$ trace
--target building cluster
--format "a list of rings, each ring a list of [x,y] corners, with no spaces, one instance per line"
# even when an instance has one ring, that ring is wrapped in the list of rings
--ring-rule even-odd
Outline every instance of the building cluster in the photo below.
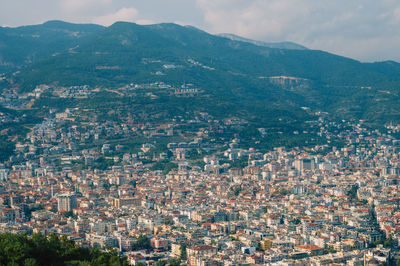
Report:
[[[104,170],[93,167],[79,169],[71,167],[74,162],[83,160],[87,166],[121,147],[105,143],[99,148],[77,149],[85,140],[105,138],[110,134],[135,134],[138,130],[124,124],[110,123],[86,125],[81,127],[57,127],[62,118],[45,119],[27,135],[27,142],[15,146],[21,156],[14,156],[6,165],[0,165],[0,230],[18,233],[55,233],[66,235],[81,245],[104,248],[114,247],[127,256],[132,264],[144,263],[149,265],[174,258],[190,265],[228,265],[251,264],[284,265],[322,265],[339,264],[358,265],[390,263],[397,257],[397,248],[400,238],[400,191],[398,181],[400,170],[400,142],[390,135],[368,130],[359,125],[348,122],[333,123],[322,118],[314,122],[320,129],[319,135],[333,141],[342,140],[344,145],[340,147],[321,146],[287,149],[281,146],[263,154],[255,149],[241,149],[239,137],[227,142],[224,150],[200,157],[198,165],[189,164],[191,151],[202,150],[212,151],[215,147],[201,141],[200,133],[194,141],[170,143],[165,145],[168,152],[161,152],[158,157],[148,155],[155,146],[151,142],[141,145],[139,153],[123,153],[112,158],[114,163]],[[173,160],[180,166],[168,172],[150,169],[154,163],[166,159]],[[232,163],[239,160],[246,162],[245,167],[232,167]],[[164,132],[173,129],[172,125],[156,128]],[[149,246],[139,246],[143,237],[149,241]],[[144,127],[141,132],[151,129]]]
[[[87,98],[92,93],[92,89],[88,86],[86,85],[82,85],[84,86],[72,86],[67,88],[60,94],[60,98]]]
[[[19,119],[11,115],[11,114],[0,112],[0,126],[4,125],[5,124],[11,123],[15,122],[13,123],[18,123],[19,121]]]

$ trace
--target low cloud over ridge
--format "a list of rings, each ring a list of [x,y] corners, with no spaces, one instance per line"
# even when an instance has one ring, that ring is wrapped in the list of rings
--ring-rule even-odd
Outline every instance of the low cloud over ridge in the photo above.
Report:
[[[230,32],[251,38],[269,41],[281,41],[285,40],[298,42],[311,48],[331,51],[348,56],[367,60],[393,58],[400,60],[400,52],[395,48],[400,46],[400,18],[400,2],[392,0],[357,0],[353,1],[343,0],[332,1],[326,0],[224,0],[217,1],[212,0],[196,0],[198,7],[204,11],[204,19],[213,32]]]

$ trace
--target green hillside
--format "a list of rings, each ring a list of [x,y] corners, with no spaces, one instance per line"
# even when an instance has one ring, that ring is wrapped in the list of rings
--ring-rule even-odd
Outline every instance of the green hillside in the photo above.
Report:
[[[162,24],[143,26],[132,23],[118,22],[107,28],[93,25],[80,25],[52,22],[37,26],[42,31],[49,32],[50,39],[63,40],[57,42],[59,53],[46,57],[44,55],[21,68],[19,72],[8,76],[11,83],[5,86],[18,88],[22,92],[31,90],[40,84],[46,84],[59,86],[88,85],[101,88],[117,88],[132,83],[138,84],[156,82],[163,82],[175,87],[189,83],[203,91],[201,96],[192,101],[188,107],[190,111],[214,110],[216,114],[233,115],[240,116],[245,119],[265,122],[278,120],[282,114],[290,121],[303,121],[310,116],[300,108],[306,106],[314,110],[325,111],[339,118],[365,119],[375,123],[382,123],[399,119],[399,108],[400,64],[392,61],[375,63],[365,63],[321,51],[292,49],[276,49],[213,35],[192,27],[173,24]],[[162,105],[157,107],[166,110],[174,109],[174,102],[165,95],[160,95]],[[72,32],[82,32],[82,38],[70,38]],[[65,27],[69,30],[54,30]],[[23,29],[9,29],[22,32]],[[47,29],[46,24],[52,25]],[[46,45],[53,47],[50,42]]]
[[[113,84],[139,78],[150,78],[152,70],[160,70],[160,65],[143,65],[141,60],[149,58],[167,63],[183,64],[182,71],[186,72],[189,67],[187,60],[190,58],[221,72],[245,76],[251,78],[256,78],[260,76],[275,76],[284,75],[304,78],[334,86],[386,86],[400,81],[400,64],[393,62],[386,62],[367,64],[321,51],[273,49],[211,35],[192,27],[185,27],[172,24],[165,24],[142,26],[131,23],[118,22],[86,39],[82,40],[77,48],[31,65],[25,68],[36,74],[21,72],[20,79],[26,78],[26,82],[33,82],[32,75],[36,75],[36,83],[43,79],[47,82],[51,81],[68,82],[63,76],[67,76],[64,72],[74,75],[75,82],[82,82],[91,77],[93,83],[102,84],[103,78]],[[114,67],[112,71],[99,71],[98,66]],[[39,74],[44,71],[48,72],[49,68],[53,69],[49,78]],[[190,71],[182,79],[195,79]],[[224,86],[226,81],[222,80],[220,85]]]
[[[0,73],[14,70],[43,58],[47,58],[57,53],[63,52],[65,50],[78,45],[79,41],[84,38],[103,29],[103,27],[98,25],[91,25],[73,24],[60,21],[50,21],[40,25],[24,26],[16,28],[0,27]]]

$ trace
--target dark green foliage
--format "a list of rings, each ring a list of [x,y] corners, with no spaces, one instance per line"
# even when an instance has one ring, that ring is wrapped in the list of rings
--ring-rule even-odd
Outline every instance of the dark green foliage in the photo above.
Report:
[[[295,223],[296,225],[301,223],[301,220],[299,218],[295,218],[293,221],[294,225]]]
[[[169,265],[172,266],[180,266],[181,264],[181,260],[176,258],[171,258],[169,261]]]
[[[0,105],[0,113],[9,115],[14,118],[18,118],[19,122],[12,121],[14,122],[0,123],[0,162],[3,162],[9,159],[10,156],[12,155],[15,148],[15,142],[21,141],[25,138],[25,134],[29,131],[29,127],[36,123],[40,123],[41,119],[34,114],[27,111],[18,111],[6,108],[5,108]],[[1,90],[1,84],[0,86],[0,92]]]
[[[102,170],[106,170],[113,165],[114,165],[114,161],[112,160],[107,159],[103,157],[99,157],[94,163],[94,168]]]
[[[128,265],[127,260],[119,256],[115,250],[109,250],[105,252],[95,249],[90,249],[77,246],[73,241],[68,239],[64,236],[61,238],[54,234],[46,236],[39,234],[35,234],[31,237],[24,235],[20,235],[8,233],[0,234],[0,265],[87,265]]]
[[[325,250],[329,253],[337,253],[337,252],[334,248],[330,246],[331,247],[329,247]]]
[[[149,169],[153,171],[158,170],[162,170],[165,174],[169,172],[174,169],[177,169],[178,167],[178,165],[172,162],[166,161],[164,162],[159,162],[154,164],[154,165]]]
[[[0,162],[7,160],[13,153],[14,147],[15,149],[15,144],[9,140],[8,140],[7,136],[0,136]]]
[[[16,141],[21,141],[24,137],[24,136],[27,132],[28,131],[24,124],[24,122],[20,123],[16,123],[6,124],[0,125],[0,132],[4,130],[7,134],[1,134],[0,137],[0,162],[7,161],[12,154],[13,156],[13,152],[15,148],[15,145]],[[35,118],[29,121],[35,122]],[[0,112],[2,112],[1,108],[0,107]],[[31,118],[30,116],[29,119]]]
[[[353,185],[349,191],[348,190],[348,195],[351,199],[355,200],[357,197],[358,185]]]
[[[383,243],[383,246],[386,248],[390,248],[394,246],[395,244],[395,242],[392,237],[387,238]]]
[[[256,246],[256,250],[259,251],[263,251],[261,247],[261,243],[259,242],[257,242]]]
[[[204,169],[205,164],[206,165],[204,161],[199,160],[192,163],[193,166],[197,166],[201,168],[202,169]]]
[[[162,260],[158,260],[156,264],[156,266],[165,266],[166,264],[166,262]]]
[[[278,189],[280,190],[276,190],[272,193],[274,194],[277,195],[281,195],[284,196],[290,193],[288,192],[290,191],[283,189]]]
[[[192,149],[190,150],[189,151],[189,158],[192,160],[194,160],[202,158],[201,152],[200,154],[197,149]]]
[[[136,242],[132,244],[132,249],[134,250],[138,250],[147,249],[147,250],[151,249],[150,239],[146,238],[148,237],[144,235],[140,235],[142,236],[139,236]]]
[[[60,21],[50,21],[40,25],[26,26],[15,28],[0,27],[0,41],[2,44],[0,48],[0,57],[3,58],[4,62],[0,67],[0,72],[9,70],[13,70],[26,64],[32,62],[42,59],[76,46],[79,41],[101,30],[103,27],[96,25],[81,25],[68,23]]]
[[[243,157],[245,158],[238,159],[231,162],[230,163],[232,168],[243,168],[248,166],[248,159],[247,157]]]
[[[240,195],[239,194],[242,190],[242,188],[240,187],[236,187],[233,194],[236,196]]]
[[[187,258],[187,252],[186,248],[187,248],[186,244],[181,244],[180,247],[180,259],[182,260],[186,260]]]

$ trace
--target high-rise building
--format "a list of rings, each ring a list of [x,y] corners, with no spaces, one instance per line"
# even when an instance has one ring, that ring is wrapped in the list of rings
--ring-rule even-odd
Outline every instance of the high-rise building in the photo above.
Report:
[[[76,195],[74,194],[61,194],[57,196],[58,206],[58,211],[61,212],[69,212],[76,208],[77,204]]]
[[[295,160],[294,165],[296,169],[296,170],[300,171],[307,170],[313,170],[314,168],[314,161],[312,159],[304,158],[303,159],[299,159]]]

